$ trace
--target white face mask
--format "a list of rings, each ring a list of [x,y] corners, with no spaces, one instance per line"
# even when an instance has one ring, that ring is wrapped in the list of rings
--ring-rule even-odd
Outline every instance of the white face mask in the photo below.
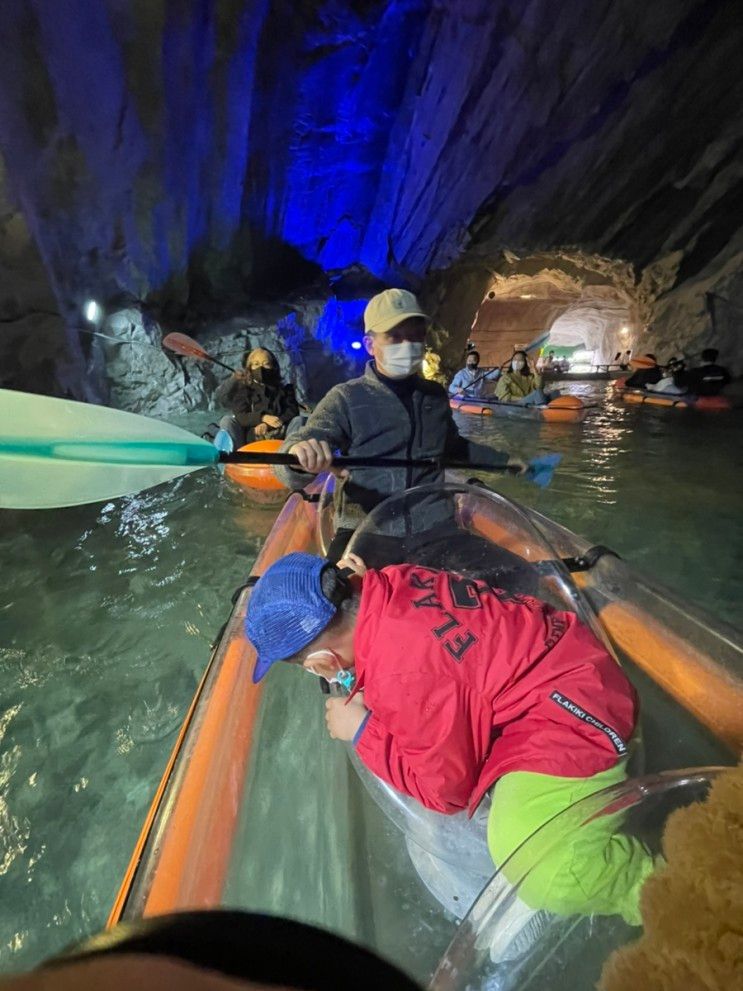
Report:
[[[399,344],[389,344],[381,346],[382,354],[382,373],[392,378],[401,378],[406,377],[420,370],[422,366],[424,354],[424,344],[405,341]]]
[[[524,364],[523,360],[514,360],[512,363],[512,367],[514,371],[519,372],[524,368]]]

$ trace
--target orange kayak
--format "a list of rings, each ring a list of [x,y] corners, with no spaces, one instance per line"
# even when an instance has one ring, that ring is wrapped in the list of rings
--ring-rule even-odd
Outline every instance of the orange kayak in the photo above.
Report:
[[[227,464],[223,474],[233,483],[240,487],[246,494],[251,502],[257,505],[276,506],[281,504],[289,494],[289,490],[279,481],[270,466]],[[278,452],[283,442],[279,440],[264,440],[250,443],[240,448],[240,451],[264,453],[273,453]]]
[[[624,402],[675,408],[684,408],[707,412],[716,412],[727,411],[733,408],[729,399],[724,396],[697,397],[689,395],[676,395],[660,393],[649,390],[627,388],[625,379],[618,379],[614,384],[614,389]]]
[[[533,419],[550,422],[580,422],[586,417],[587,407],[578,397],[568,395],[559,397],[544,405],[528,406],[491,399],[474,400],[468,399],[450,399],[450,405],[453,410],[464,413],[485,416],[494,415],[522,419]]]

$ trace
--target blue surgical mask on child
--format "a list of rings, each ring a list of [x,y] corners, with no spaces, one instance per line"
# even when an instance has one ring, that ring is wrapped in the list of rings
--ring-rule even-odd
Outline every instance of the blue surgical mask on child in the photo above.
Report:
[[[352,670],[343,668],[340,661],[334,651],[327,649],[322,649],[308,654],[307,661],[320,656],[332,658],[337,663],[338,669],[335,675],[329,678],[325,675],[322,675],[311,667],[306,668],[309,672],[319,677],[325,677],[328,684],[337,684],[345,691],[350,693],[355,683],[355,675]]]

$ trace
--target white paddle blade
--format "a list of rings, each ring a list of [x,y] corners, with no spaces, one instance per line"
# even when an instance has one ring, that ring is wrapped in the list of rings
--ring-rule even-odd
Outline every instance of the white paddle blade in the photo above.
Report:
[[[104,407],[0,389],[0,508],[53,508],[96,502],[139,491],[216,463],[219,454],[210,443],[178,427],[145,417]]]

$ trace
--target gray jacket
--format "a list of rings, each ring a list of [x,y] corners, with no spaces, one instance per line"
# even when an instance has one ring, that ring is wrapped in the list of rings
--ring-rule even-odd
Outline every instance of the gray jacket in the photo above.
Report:
[[[455,425],[445,389],[437,383],[418,378],[413,393],[413,423],[402,401],[379,379],[373,362],[366,364],[365,375],[334,386],[320,401],[304,426],[287,438],[280,450],[285,451],[298,442],[312,438],[327,441],[332,450],[348,456],[389,457],[404,459],[445,456],[462,461],[477,461],[496,466],[507,463],[508,454],[463,438]],[[355,468],[348,478],[337,483],[335,499],[335,528],[355,528],[372,509],[390,495],[414,486],[441,482],[444,473],[436,469],[392,468]],[[308,483],[309,475],[284,467],[278,467],[274,470],[283,483],[293,489],[301,489]]]

